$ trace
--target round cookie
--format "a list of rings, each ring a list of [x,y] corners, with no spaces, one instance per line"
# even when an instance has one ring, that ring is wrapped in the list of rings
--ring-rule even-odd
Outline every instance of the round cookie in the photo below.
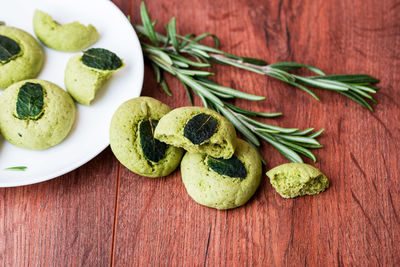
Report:
[[[237,147],[234,156],[228,160],[213,158],[204,154],[187,152],[183,158],[181,164],[181,169],[182,179],[188,193],[196,202],[202,205],[218,209],[230,209],[238,207],[245,204],[252,196],[258,188],[260,182],[262,171],[261,160],[256,150],[249,144],[241,139],[237,139]]]
[[[34,14],[33,23],[34,30],[36,35],[42,43],[51,48],[56,50],[70,52],[76,52],[87,48],[96,42],[99,38],[99,34],[95,27],[91,25],[86,26],[76,22],[68,23],[70,24],[61,25],[52,19],[52,17],[48,14],[37,9]]]
[[[10,41],[16,43],[15,52],[20,51],[10,58],[4,57],[4,60],[0,60],[0,90],[4,89],[16,82],[27,79],[35,78],[41,70],[44,60],[44,53],[42,48],[36,39],[28,33],[20,29],[8,26],[0,25],[0,37],[4,43],[2,47],[10,45]],[[1,51],[5,56],[9,51],[10,47],[8,47],[7,51]]]
[[[47,81],[34,79],[19,82],[14,84],[5,90],[0,96],[0,105],[2,108],[0,115],[0,131],[4,138],[14,145],[25,148],[36,150],[42,150],[56,145],[63,141],[70,131],[75,120],[75,105],[69,94],[53,83]]]
[[[110,145],[114,154],[123,165],[132,171],[140,175],[153,178],[165,176],[174,171],[179,164],[183,154],[183,150],[158,141],[153,136],[154,128],[159,120],[170,111],[169,107],[158,100],[148,97],[141,97],[129,100],[119,107],[113,116],[110,127]]]
[[[225,117],[214,111],[206,108],[198,107],[181,107],[173,110],[161,119],[156,129],[155,134],[156,138],[168,144],[183,148],[188,151],[194,153],[204,153],[217,158],[230,158],[234,153],[236,146],[236,132],[234,127]]]

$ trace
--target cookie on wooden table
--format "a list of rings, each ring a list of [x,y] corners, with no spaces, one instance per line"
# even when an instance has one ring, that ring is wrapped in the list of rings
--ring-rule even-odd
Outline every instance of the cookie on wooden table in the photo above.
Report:
[[[229,159],[217,159],[205,154],[187,152],[183,158],[181,164],[182,179],[188,193],[195,201],[202,205],[218,209],[232,209],[244,205],[253,195],[257,189],[260,183],[262,171],[262,166],[260,157],[256,150],[249,144],[241,139],[237,139],[237,147],[233,156]]]
[[[283,164],[272,169],[266,173],[269,178],[272,185],[281,196],[285,198],[293,198],[298,196],[318,194],[326,190],[329,186],[329,181],[325,175],[320,171],[316,168],[310,165],[302,163],[286,163],[288,164]]]
[[[224,117],[212,110],[200,107],[181,107],[173,110],[161,119],[156,129],[155,134],[156,138],[164,142],[177,147],[181,147],[190,152],[195,153],[203,153],[218,158],[230,158],[234,153],[236,146],[236,134],[234,126]]]
[[[179,164],[183,154],[183,150],[164,143],[154,138],[154,130],[161,118],[170,111],[169,107],[158,100],[148,97],[141,97],[129,100],[119,107],[113,116],[110,127],[110,143],[112,151],[119,161],[126,167],[132,171],[143,176],[152,177],[160,177],[165,176],[174,171]]]

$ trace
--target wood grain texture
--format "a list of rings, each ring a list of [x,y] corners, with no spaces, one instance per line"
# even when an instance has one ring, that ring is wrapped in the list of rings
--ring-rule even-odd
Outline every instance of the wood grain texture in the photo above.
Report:
[[[118,165],[113,156],[110,149],[106,150],[89,163],[66,175],[47,182],[34,185],[15,188],[0,188],[0,266],[108,266],[111,261],[111,246],[114,218],[114,208]]]
[[[172,16],[177,16],[179,33],[197,33],[210,32],[219,36],[224,50],[240,55],[264,58],[269,62],[284,61],[296,61],[320,67],[328,74],[347,73],[368,73],[381,79],[380,90],[376,96],[379,102],[374,113],[369,112],[355,103],[336,93],[315,89],[322,102],[318,102],[303,92],[267,77],[228,67],[217,66],[215,80],[222,84],[267,97],[266,101],[255,103],[238,100],[237,105],[259,111],[282,111],[284,115],[281,119],[264,119],[270,123],[288,127],[327,129],[319,140],[325,147],[315,152],[319,162],[314,164],[330,178],[331,186],[327,191],[317,196],[285,200],[276,193],[265,176],[255,196],[243,207],[228,211],[218,211],[198,205],[188,196],[181,180],[179,170],[165,178],[151,179],[138,176],[119,164],[108,149],[95,159],[72,173],[48,182],[20,188],[0,189],[0,266],[82,266],[246,266],[400,266],[400,166],[400,89],[400,2],[392,0],[351,1],[343,0],[287,0],[275,1],[241,0],[235,1],[153,0],[146,3],[152,18],[158,21],[157,29],[161,30]],[[166,76],[174,97],[167,97],[157,86],[150,69],[146,68],[143,95],[154,97],[173,107],[190,105],[181,84],[171,77]],[[272,147],[264,144],[261,150],[268,163],[263,171],[288,161]],[[134,22],[139,22],[139,1],[113,0],[125,14],[130,14]]]

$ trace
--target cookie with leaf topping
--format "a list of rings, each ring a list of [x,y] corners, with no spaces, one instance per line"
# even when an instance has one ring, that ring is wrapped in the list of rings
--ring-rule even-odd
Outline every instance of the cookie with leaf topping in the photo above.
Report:
[[[99,89],[109,80],[112,74],[123,67],[123,61],[114,53],[106,49],[100,48],[92,48],[80,54],[74,55],[69,61],[66,68],[64,80],[66,89],[77,102],[84,105],[90,105]]]
[[[18,82],[22,80],[36,78],[42,67],[44,60],[44,53],[42,48],[36,39],[28,33],[20,29],[3,25],[0,25],[0,90],[4,89],[16,82]]]
[[[123,165],[132,171],[140,175],[153,178],[165,176],[174,171],[179,164],[183,154],[183,150],[167,144],[154,138],[154,130],[162,117],[170,111],[169,107],[161,102],[150,97],[141,97],[129,100],[119,107],[113,116],[110,127],[110,145],[114,154]]]
[[[197,153],[203,153],[218,158],[230,158],[234,153],[236,146],[236,134],[234,126],[224,117],[215,111],[206,108],[198,107],[181,107],[173,110],[161,119],[156,129],[155,134],[156,138],[166,143],[177,147],[181,147],[190,152]]]
[[[32,80],[27,80],[16,83],[7,88],[0,96],[0,105],[1,109],[0,116],[0,131],[4,138],[14,145],[25,148],[35,150],[42,150],[56,145],[63,141],[71,130],[75,120],[75,104],[69,94],[56,85],[47,81],[34,79]]]
[[[186,153],[181,162],[181,167],[182,179],[188,193],[196,202],[202,205],[218,209],[230,209],[238,207],[245,204],[252,196],[258,188],[261,179],[262,171],[262,166],[260,157],[256,150],[249,144],[241,139],[237,139],[237,147],[234,155],[230,159],[214,158],[206,154],[196,153]]]

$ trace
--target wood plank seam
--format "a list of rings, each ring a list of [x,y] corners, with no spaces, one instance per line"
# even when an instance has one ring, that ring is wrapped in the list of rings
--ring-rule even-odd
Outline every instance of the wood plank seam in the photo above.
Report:
[[[117,179],[115,197],[114,219],[112,233],[111,253],[111,259],[110,266],[114,266],[115,249],[116,239],[115,237],[116,235],[117,222],[119,221],[117,220],[118,214],[118,200],[120,183],[121,173],[121,165],[119,162],[118,164]]]

